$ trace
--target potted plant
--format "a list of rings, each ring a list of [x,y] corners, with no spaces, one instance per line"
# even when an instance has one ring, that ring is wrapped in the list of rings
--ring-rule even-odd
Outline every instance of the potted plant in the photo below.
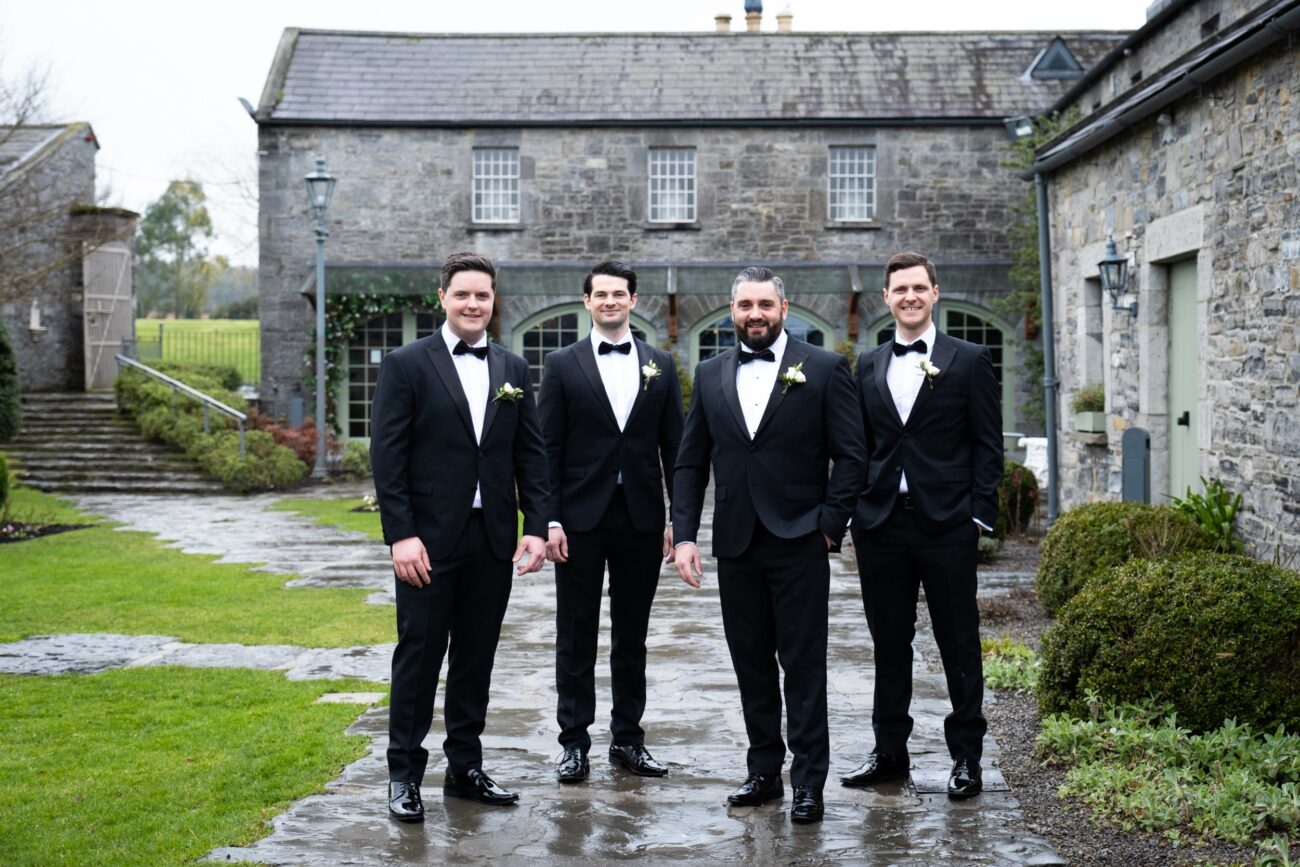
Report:
[[[1075,415],[1075,429],[1080,432],[1095,433],[1106,433],[1105,396],[1103,386],[1098,383],[1083,387],[1072,397],[1071,408]]]

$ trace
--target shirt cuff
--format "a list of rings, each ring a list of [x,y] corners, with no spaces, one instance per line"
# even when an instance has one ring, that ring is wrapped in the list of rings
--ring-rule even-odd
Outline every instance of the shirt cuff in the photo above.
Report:
[[[553,528],[558,528],[563,529],[561,523],[556,521],[551,521],[547,523],[548,529]]]
[[[984,523],[978,519],[973,518],[974,523],[975,523],[986,532],[993,532],[993,528]]]
[[[687,540],[689,541],[684,541],[674,543],[674,549],[683,545],[686,544],[696,545],[696,542]]]

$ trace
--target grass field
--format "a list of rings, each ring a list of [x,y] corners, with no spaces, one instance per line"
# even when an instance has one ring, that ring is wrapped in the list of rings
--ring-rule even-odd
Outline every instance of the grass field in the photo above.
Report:
[[[183,361],[234,366],[242,375],[246,383],[257,383],[260,379],[260,323],[256,320],[176,320],[136,319],[136,338],[140,360],[147,364],[149,360]],[[160,333],[162,335],[161,348],[161,359],[158,358]]]
[[[78,512],[62,499],[24,488],[13,490],[11,509],[13,520],[46,523],[95,523],[89,528],[0,546],[0,641],[10,641],[31,635],[88,632],[171,635],[190,642],[222,642],[337,647],[392,641],[392,611],[389,607],[362,604],[369,591],[362,589],[283,587],[291,577],[256,571],[250,565],[213,562],[213,557],[188,554],[165,546],[146,532],[118,531],[111,524]]]

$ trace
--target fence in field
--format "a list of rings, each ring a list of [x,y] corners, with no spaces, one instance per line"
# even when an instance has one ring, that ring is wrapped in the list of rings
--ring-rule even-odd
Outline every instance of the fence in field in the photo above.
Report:
[[[193,331],[166,328],[166,323],[160,323],[157,335],[137,335],[134,346],[134,358],[146,364],[157,361],[180,361],[234,367],[240,372],[246,384],[257,384],[260,380],[260,334],[255,332]]]

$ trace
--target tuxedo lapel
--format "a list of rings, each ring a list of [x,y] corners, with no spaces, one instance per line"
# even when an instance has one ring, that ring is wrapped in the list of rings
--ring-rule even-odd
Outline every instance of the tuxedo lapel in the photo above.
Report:
[[[888,367],[891,362],[892,345],[894,341],[887,341],[876,349],[873,362],[875,385],[883,402],[886,406],[891,417],[899,427],[903,427],[903,423],[892,394],[888,386],[887,375]]]
[[[927,380],[920,388],[905,427],[911,427],[926,403],[937,382],[948,370],[950,364],[956,353],[956,344],[942,332],[936,332],[935,345],[931,355],[931,364],[939,369],[940,373],[934,377],[934,381]]]
[[[584,340],[574,348],[578,363],[592,389],[598,405],[602,407],[609,422],[617,430],[617,421],[597,365],[594,346],[589,338]]]
[[[651,360],[649,347],[642,341],[633,337],[633,344],[637,353],[638,363],[637,390],[633,405],[628,417],[625,427],[631,430],[633,420],[635,419],[647,396],[649,383],[645,381],[641,371]]]
[[[769,399],[766,405],[764,413],[755,433],[755,440],[761,435],[766,426],[781,404],[788,389],[782,381],[781,374],[806,360],[808,354],[803,343],[790,338],[787,343]],[[796,388],[801,386],[796,384],[789,387]]]
[[[489,372],[488,401],[484,415],[482,441],[486,442],[492,424],[497,412],[500,401],[493,398],[505,382],[505,357],[504,350],[489,341],[489,354],[488,358]],[[516,383],[511,383],[515,387],[523,387]]]
[[[436,331],[427,347],[427,351],[435,370],[441,379],[457,410],[468,434],[473,441],[474,437],[473,423],[467,399],[449,350],[444,341],[441,330]]]
[[[745,438],[749,440],[748,429],[740,402],[736,382],[736,376],[739,351],[738,347],[733,347],[722,354],[721,367],[721,389],[723,393],[724,400],[731,412],[735,421]]]

